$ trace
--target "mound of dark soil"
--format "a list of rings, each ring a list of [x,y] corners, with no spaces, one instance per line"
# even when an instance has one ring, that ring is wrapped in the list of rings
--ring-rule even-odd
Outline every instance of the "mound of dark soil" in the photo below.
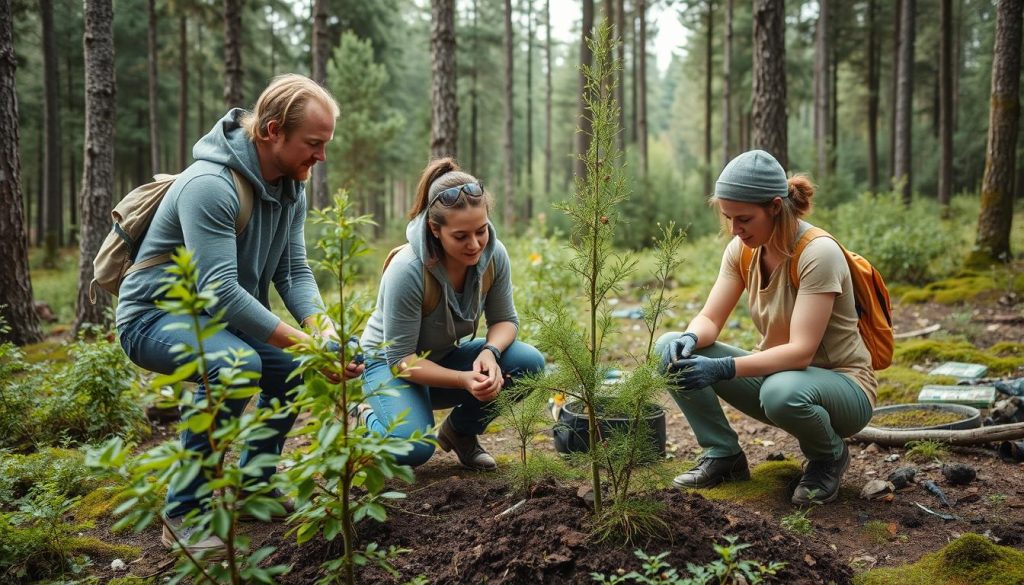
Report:
[[[377,568],[365,568],[359,577],[359,583],[396,583],[422,574],[433,584],[486,583],[490,584],[593,583],[590,572],[612,573],[618,569],[637,570],[641,564],[632,552],[639,547],[651,555],[669,551],[667,561],[685,574],[686,563],[705,564],[718,558],[711,544],[723,542],[722,535],[731,535],[752,546],[741,553],[743,559],[786,562],[776,583],[850,583],[852,572],[829,547],[816,543],[806,544],[776,528],[747,509],[734,505],[716,503],[695,495],[673,490],[658,491],[653,497],[665,506],[661,517],[671,526],[671,537],[644,541],[630,546],[611,540],[599,542],[588,536],[590,512],[571,485],[543,485],[528,502],[510,514],[494,518],[516,502],[505,494],[504,487],[483,479],[451,477],[412,492],[385,524],[361,523],[360,540],[409,549],[395,563],[403,578],[398,581]],[[298,548],[285,537],[270,562],[293,563],[293,570],[281,580],[287,583],[309,583],[318,576],[321,563],[340,554],[340,539],[329,544],[317,539]]]

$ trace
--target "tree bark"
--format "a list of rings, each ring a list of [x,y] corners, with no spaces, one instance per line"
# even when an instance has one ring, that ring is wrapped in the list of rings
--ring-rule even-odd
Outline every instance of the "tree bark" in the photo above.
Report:
[[[243,91],[242,84],[243,74],[241,58],[242,28],[242,0],[224,0],[223,6],[224,44],[225,55],[224,59],[225,75],[224,97],[227,108],[243,107]]]
[[[712,180],[711,176],[712,160],[712,91],[713,69],[713,55],[714,47],[713,42],[714,0],[706,0],[706,22],[707,26],[705,64],[705,110],[704,147],[705,153],[704,176],[704,194],[708,197],[712,192]]]
[[[617,36],[616,47],[617,60],[619,67],[617,74],[616,99],[619,109],[619,130],[616,134],[616,145],[620,152],[625,149],[625,135],[626,131],[625,122],[625,43],[626,36],[625,31],[625,17],[624,0],[615,0],[615,28]]]
[[[196,66],[198,77],[197,100],[198,108],[198,123],[197,136],[203,136],[208,131],[205,120],[205,63],[202,57],[203,37],[204,24],[202,18],[197,21],[197,40],[196,45],[198,49]]]
[[[829,4],[828,0],[819,0],[819,14],[816,29],[815,42],[814,89],[814,118],[813,127],[816,156],[816,166],[817,178],[820,182],[828,176],[828,159],[830,150],[829,139],[829,127],[831,123],[830,107],[831,103],[831,76]]]
[[[470,80],[471,87],[470,92],[470,169],[477,169],[478,150],[479,92],[478,86],[479,70],[479,57],[480,51],[478,39],[479,35],[479,0],[473,0],[473,26],[472,45],[473,65]]]
[[[504,101],[504,211],[503,221],[506,233],[510,233],[514,220],[515,212],[514,189],[514,106],[513,32],[512,25],[512,7],[511,0],[504,0],[504,52],[505,56],[504,79],[505,90]]]
[[[1019,94],[1021,69],[1022,20],[1022,3],[1018,0],[998,0],[997,17],[992,74],[988,139],[975,251],[972,255],[972,262],[997,261],[1007,262],[1011,259],[1010,238],[1012,223],[1016,154],[1020,112]]]
[[[312,79],[321,85],[326,86],[327,80],[327,66],[330,50],[330,40],[328,27],[329,9],[329,0],[315,0],[313,10],[312,47]],[[328,165],[324,164],[313,165],[310,199],[314,208],[323,209],[331,205],[331,197],[328,191],[327,173]]]
[[[150,174],[156,174],[162,171],[160,160],[159,117],[158,82],[158,72],[157,19],[156,0],[147,0],[147,48],[148,116],[150,151]]]
[[[649,170],[647,114],[646,101],[647,94],[646,77],[646,64],[647,60],[646,47],[646,0],[636,0],[636,7],[638,22],[638,33],[635,57],[636,61],[637,81],[636,113],[637,119],[637,141],[639,146],[641,177],[646,182]]]
[[[868,4],[867,27],[868,36],[867,43],[867,76],[868,98],[867,110],[868,140],[868,188],[871,193],[878,193],[878,164],[877,135],[879,100],[879,93],[878,38],[876,32],[876,0],[869,0]]]
[[[63,224],[60,109],[59,104],[59,80],[57,47],[53,21],[53,0],[40,0],[42,31],[44,71],[44,142],[43,149],[44,155],[43,191],[44,205],[42,209],[43,227],[43,240],[45,248],[44,265],[50,268],[56,267],[58,262],[58,248],[63,242]]]
[[[891,106],[891,118],[889,138],[889,182],[888,189],[896,189],[892,183],[892,179],[895,175],[896,161],[896,131],[898,86],[898,66],[900,50],[900,39],[902,7],[902,0],[895,0],[894,12],[895,11],[892,45],[892,74],[890,108]]]
[[[458,115],[458,103],[456,87],[456,44],[454,10],[454,0],[431,0],[432,23],[431,44],[432,68],[432,91],[431,158],[457,157]],[[507,14],[506,34],[509,34],[511,14]],[[506,52],[510,50],[507,40]],[[510,65],[506,64],[506,74]]]
[[[550,6],[551,0],[545,0],[545,43],[546,47],[545,54],[545,144],[544,149],[545,165],[544,188],[546,196],[550,198],[552,175],[552,77],[551,72],[552,62],[551,17]]]
[[[574,162],[574,174],[582,180],[586,175],[586,168],[583,159],[589,147],[592,130],[592,125],[584,104],[583,96],[587,90],[585,76],[581,70],[579,76],[579,102],[577,118],[579,125],[575,138],[576,148],[576,158]],[[594,21],[594,0],[582,0],[582,11],[580,57],[580,63],[581,69],[585,66],[589,67],[592,63],[592,52],[588,44],[588,39],[592,36]]]
[[[529,221],[533,215],[533,90],[532,83],[534,38],[533,19],[533,0],[526,0],[527,10],[527,34],[526,38],[527,48],[526,79],[526,147],[525,151],[526,157],[526,188],[524,192],[524,217]]]
[[[80,201],[82,224],[80,243],[78,290],[74,328],[76,332],[86,324],[107,324],[105,311],[109,304],[109,297],[102,292],[96,296],[96,304],[90,303],[91,282],[93,278],[93,260],[111,227],[110,210],[113,204],[114,176],[114,140],[116,93],[113,28],[113,0],[89,0],[85,5],[84,57],[86,70],[84,160]]]
[[[953,65],[952,42],[952,0],[941,0],[940,15],[941,32],[939,37],[940,47],[939,71],[940,99],[939,129],[940,139],[940,156],[938,186],[938,200],[943,209],[943,215],[947,215],[952,191],[953,161],[952,157],[953,119],[953,95],[952,72]]]
[[[34,309],[32,289],[28,261],[28,243],[20,179],[19,124],[16,85],[16,73],[17,61],[14,49],[12,6],[12,0],[0,0],[0,230],[4,235],[0,240],[0,313],[9,330],[0,327],[0,341],[23,345],[40,341],[42,336],[38,317]]]
[[[788,167],[785,54],[784,0],[754,0],[754,45],[753,66],[754,74],[752,104],[753,132],[752,142],[754,148],[762,149],[773,155],[784,168]]]
[[[853,436],[851,439],[868,443],[876,443],[882,446],[892,446],[901,447],[912,441],[930,440],[942,442],[954,446],[976,445],[998,441],[1015,440],[1024,437],[1024,423],[1012,423],[971,429],[957,430],[932,430],[918,429],[896,430],[884,429],[868,426]]]
[[[180,49],[179,60],[179,82],[178,141],[178,169],[180,173],[188,164],[189,157],[188,150],[188,134],[187,129],[189,105],[188,101],[189,91],[188,39],[187,35],[188,27],[188,19],[183,13],[179,18],[179,43]]]
[[[732,84],[732,53],[733,31],[733,0],[726,0],[725,17],[722,100],[722,166],[726,165],[731,159],[732,145],[731,137],[732,115],[731,106]]]
[[[915,0],[902,0],[901,5],[900,30],[900,42],[897,66],[897,84],[895,128],[895,165],[893,179],[896,185],[900,186],[902,201],[909,206],[912,198],[912,105],[915,19],[916,5]]]

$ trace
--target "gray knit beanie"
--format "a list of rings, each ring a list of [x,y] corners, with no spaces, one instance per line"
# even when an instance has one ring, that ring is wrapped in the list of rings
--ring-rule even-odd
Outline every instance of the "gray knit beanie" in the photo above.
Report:
[[[777,160],[770,154],[762,150],[753,150],[738,155],[727,164],[717,181],[714,195],[717,198],[750,203],[763,203],[771,200],[775,197],[788,197],[788,181],[784,170]]]

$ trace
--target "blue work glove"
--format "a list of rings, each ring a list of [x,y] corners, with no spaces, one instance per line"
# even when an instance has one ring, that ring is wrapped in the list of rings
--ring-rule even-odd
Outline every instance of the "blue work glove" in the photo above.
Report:
[[[701,389],[723,380],[735,378],[735,359],[730,356],[719,358],[709,358],[699,355],[695,355],[674,362],[671,369],[674,378],[682,389],[691,390]]]
[[[695,333],[689,332],[685,332],[670,343],[670,360],[674,363],[681,359],[692,357],[693,352],[696,347],[698,339]]]

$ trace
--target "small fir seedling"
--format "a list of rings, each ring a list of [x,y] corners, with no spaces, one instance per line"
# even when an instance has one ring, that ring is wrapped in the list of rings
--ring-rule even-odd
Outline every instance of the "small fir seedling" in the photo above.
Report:
[[[285,566],[259,566],[274,550],[274,546],[251,550],[250,539],[238,530],[240,517],[244,512],[260,519],[284,512],[282,504],[268,495],[270,486],[253,482],[265,466],[276,465],[275,458],[256,456],[243,466],[228,454],[241,448],[250,441],[267,435],[267,420],[285,413],[285,408],[275,401],[270,407],[252,409],[242,416],[218,418],[216,414],[226,411],[228,400],[248,399],[260,392],[257,381],[260,374],[244,370],[245,362],[251,358],[251,350],[233,350],[226,354],[207,351],[204,342],[224,327],[221,310],[204,322],[201,317],[213,310],[217,303],[216,284],[199,291],[199,275],[191,253],[182,247],[173,254],[157,305],[163,312],[188,318],[185,325],[194,335],[194,344],[184,343],[172,348],[182,364],[170,375],[156,376],[150,387],[155,393],[168,386],[174,389],[173,395],[161,398],[181,408],[184,414],[178,428],[207,435],[212,452],[204,458],[183,448],[177,440],[167,441],[134,458],[130,458],[132,447],[118,436],[88,453],[87,461],[91,466],[119,476],[129,486],[119,495],[125,500],[113,513],[122,517],[112,528],[116,531],[129,526],[139,533],[156,520],[167,525],[163,495],[167,489],[180,489],[201,473],[207,480],[199,495],[207,495],[216,490],[207,507],[186,514],[184,524],[197,527],[193,543],[215,534],[226,543],[226,561],[210,564],[188,552],[185,542],[177,541],[175,550],[179,558],[175,581],[189,580],[208,583],[272,583],[289,569]],[[182,382],[198,376],[206,388],[206,398],[194,403],[190,394],[182,391]],[[210,374],[214,359],[226,362],[214,378]]]
[[[911,441],[906,444],[908,448],[906,455],[908,460],[916,461],[941,460],[948,452],[948,445],[939,441],[929,440],[920,440],[918,441]]]
[[[549,421],[547,406],[548,394],[536,386],[537,378],[525,378],[520,380],[512,387],[499,393],[493,404],[505,426],[513,431],[518,456],[509,466],[503,467],[502,471],[518,495],[525,498],[530,496],[534,484],[540,479],[555,473],[558,462],[538,451],[529,448],[539,430]]]
[[[333,351],[327,339],[314,336],[289,348],[302,364],[292,375],[302,376],[304,384],[299,387],[294,407],[309,409],[311,416],[305,425],[295,430],[292,434],[306,437],[308,444],[292,454],[286,480],[297,495],[298,508],[292,519],[298,544],[303,544],[319,534],[329,541],[342,537],[342,555],[323,563],[324,575],[320,582],[355,584],[355,567],[374,563],[393,573],[390,560],[403,551],[394,547],[383,549],[371,542],[359,551],[356,547],[356,524],[367,517],[383,523],[387,518],[386,501],[405,497],[403,493],[387,489],[386,482],[397,478],[411,484],[414,476],[411,467],[397,463],[396,456],[411,452],[414,442],[425,440],[419,432],[405,438],[368,431],[363,420],[356,420],[347,414],[368,398],[361,378],[345,380],[343,369],[364,351],[355,341],[341,344],[341,355]],[[370,302],[351,293],[356,275],[356,260],[370,252],[360,228],[373,224],[369,216],[350,216],[353,205],[344,191],[335,197],[333,208],[312,212],[313,221],[326,227],[316,246],[323,256],[315,262],[319,269],[331,273],[337,284],[337,300],[326,309],[341,340],[351,340],[364,326],[370,314]],[[383,395],[397,395],[393,388],[380,388],[377,392]],[[399,417],[391,423],[390,431],[402,423]],[[319,323],[319,330],[327,329],[328,322]]]
[[[814,532],[814,528],[809,516],[813,508],[806,508],[808,509],[798,510],[781,518],[780,523],[784,529],[792,533],[803,536],[808,536]]]
[[[632,571],[628,573],[620,569],[613,575],[598,573],[590,573],[595,582],[607,585],[619,585],[632,582],[647,585],[705,585],[709,583],[717,583],[725,585],[735,585],[741,583],[756,585],[764,582],[767,578],[777,575],[786,565],[782,562],[772,562],[764,563],[754,560],[740,560],[742,550],[749,548],[749,544],[737,543],[737,536],[725,536],[725,544],[714,544],[713,548],[720,558],[705,565],[698,565],[687,563],[688,576],[681,576],[679,570],[666,563],[665,559],[669,553],[665,552],[652,556],[639,549],[634,551],[635,556],[642,561],[641,571]]]

